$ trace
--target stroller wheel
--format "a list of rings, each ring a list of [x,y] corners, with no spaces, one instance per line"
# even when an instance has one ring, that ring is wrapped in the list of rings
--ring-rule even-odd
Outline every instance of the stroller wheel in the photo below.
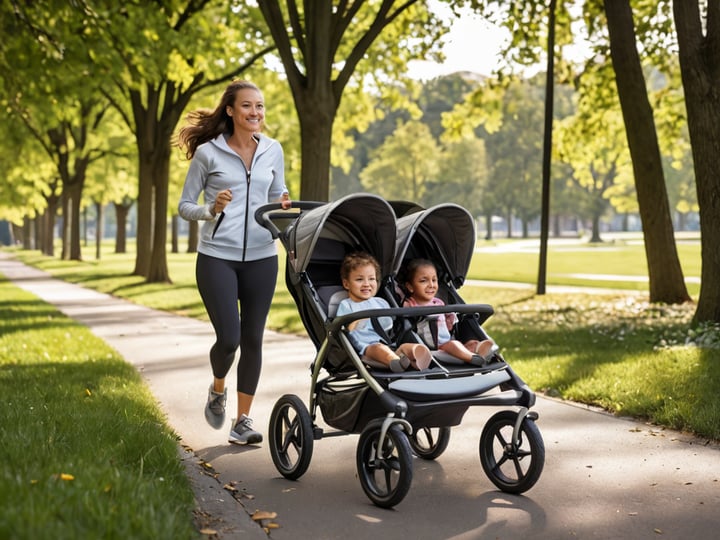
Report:
[[[301,399],[294,395],[284,395],[276,403],[271,414],[269,426],[269,446],[272,459],[278,471],[286,478],[296,480],[306,472],[311,460],[313,449],[313,427],[311,418],[307,408]]]
[[[500,411],[491,417],[484,427],[479,444],[480,459],[483,469],[491,481],[500,489],[505,492],[517,494],[527,491],[538,481],[544,466],[545,453],[544,444],[539,430],[533,419],[526,417],[522,422],[518,436],[518,441],[513,441],[513,430],[518,415],[513,411]]]
[[[450,438],[451,428],[447,427],[434,428],[426,427],[415,429],[409,439],[410,446],[415,455],[423,459],[429,460],[433,460],[440,456],[446,449],[449,443]]]
[[[409,491],[412,481],[412,455],[408,439],[402,429],[396,425],[391,426],[387,432],[380,453],[378,449],[382,424],[378,422],[370,425],[363,431],[359,438],[356,455],[358,475],[364,491],[371,501],[379,507],[390,508],[401,502]]]

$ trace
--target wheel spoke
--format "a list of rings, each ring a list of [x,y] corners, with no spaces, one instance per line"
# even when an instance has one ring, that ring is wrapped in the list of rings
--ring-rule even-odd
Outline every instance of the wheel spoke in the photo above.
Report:
[[[286,454],[289,447],[292,444],[294,448],[298,448],[297,439],[297,434],[299,426],[297,418],[290,420],[287,410],[283,414],[282,420],[284,435],[281,448],[281,453]]]
[[[427,443],[427,448],[431,448],[435,445],[435,441],[433,436],[432,431],[430,428],[424,427],[421,432],[425,435],[425,439]]]
[[[508,443],[507,442],[500,431],[498,431],[496,436],[500,445],[502,449],[506,448]]]
[[[517,480],[521,480],[525,475],[525,474],[520,464],[519,459],[516,457],[512,459],[515,469],[517,476]]]

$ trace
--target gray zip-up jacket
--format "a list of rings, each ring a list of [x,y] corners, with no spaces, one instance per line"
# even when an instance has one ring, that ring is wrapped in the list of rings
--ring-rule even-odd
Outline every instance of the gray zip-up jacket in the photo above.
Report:
[[[255,134],[258,144],[252,163],[248,171],[240,156],[227,145],[227,135],[221,134],[216,138],[199,146],[190,164],[178,207],[179,215],[188,221],[195,220],[205,221],[201,227],[198,252],[211,256],[228,260],[243,261],[257,260],[277,254],[276,246],[269,231],[255,222],[254,211],[261,205],[278,200],[287,190],[284,180],[284,157],[282,148],[279,142],[261,134]],[[211,210],[218,192],[228,188],[232,190],[232,200],[225,208],[223,213],[213,216]],[[204,192],[204,204],[198,204],[200,192]]]

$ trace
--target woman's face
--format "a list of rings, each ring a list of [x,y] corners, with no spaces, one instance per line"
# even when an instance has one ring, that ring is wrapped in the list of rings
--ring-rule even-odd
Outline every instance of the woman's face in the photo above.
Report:
[[[371,264],[367,264],[359,267],[351,271],[348,278],[343,280],[343,287],[347,290],[349,298],[356,302],[364,301],[375,296],[378,286],[375,266]]]
[[[253,132],[259,132],[264,124],[265,112],[263,96],[258,90],[251,88],[244,88],[236,91],[234,104],[226,109],[227,114],[232,117],[235,129]]]
[[[434,267],[429,265],[424,265],[417,268],[412,278],[405,286],[418,303],[427,303],[431,301],[437,293],[438,287],[438,279],[436,271]]]

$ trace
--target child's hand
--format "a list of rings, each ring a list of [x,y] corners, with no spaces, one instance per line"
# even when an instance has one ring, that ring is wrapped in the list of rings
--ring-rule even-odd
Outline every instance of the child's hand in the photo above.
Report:
[[[362,327],[361,324],[364,326],[365,321],[367,321],[367,319],[360,319],[352,322],[347,326],[348,330],[355,330]]]

